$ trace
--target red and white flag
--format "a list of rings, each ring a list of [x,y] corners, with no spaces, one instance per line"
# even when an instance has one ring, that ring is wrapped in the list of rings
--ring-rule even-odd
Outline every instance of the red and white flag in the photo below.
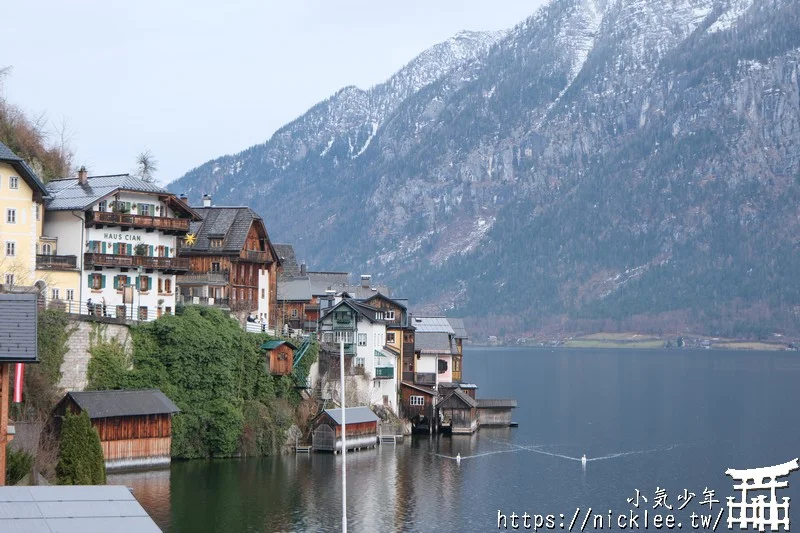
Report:
[[[15,369],[14,390],[14,394],[13,403],[22,403],[22,395],[24,376],[24,363],[16,363]]]

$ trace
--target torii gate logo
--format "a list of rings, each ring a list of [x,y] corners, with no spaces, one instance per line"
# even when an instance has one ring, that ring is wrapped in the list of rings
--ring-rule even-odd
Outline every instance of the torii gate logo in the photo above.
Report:
[[[792,461],[774,466],[742,470],[728,469],[725,473],[742,484],[734,485],[735,490],[741,491],[741,500],[737,502],[733,496],[727,497],[728,521],[728,528],[732,530],[734,525],[738,524],[741,530],[752,528],[764,533],[766,526],[770,526],[770,531],[778,531],[782,524],[784,531],[789,531],[790,522],[789,515],[790,498],[784,496],[779,504],[776,495],[776,489],[788,487],[788,481],[777,481],[778,478],[784,477],[800,467],[797,458]],[[766,495],[762,493],[750,499],[748,504],[748,493],[754,491],[768,491],[770,499],[766,500]]]

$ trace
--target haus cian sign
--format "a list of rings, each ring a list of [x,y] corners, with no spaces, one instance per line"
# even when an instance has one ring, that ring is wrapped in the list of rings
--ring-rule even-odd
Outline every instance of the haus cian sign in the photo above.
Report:
[[[103,240],[111,240],[131,242],[142,242],[142,236],[128,233],[103,233]]]

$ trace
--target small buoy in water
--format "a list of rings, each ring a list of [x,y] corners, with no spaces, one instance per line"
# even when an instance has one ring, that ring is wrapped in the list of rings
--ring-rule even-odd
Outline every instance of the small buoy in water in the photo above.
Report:
[[[586,468],[587,459],[585,454],[584,454],[581,459],[582,467]]]
[[[456,457],[457,464],[458,463],[462,462],[461,461],[461,457],[459,452]]]

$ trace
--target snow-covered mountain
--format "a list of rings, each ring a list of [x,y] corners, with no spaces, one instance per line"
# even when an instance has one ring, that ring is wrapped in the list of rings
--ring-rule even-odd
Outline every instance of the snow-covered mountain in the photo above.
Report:
[[[554,0],[508,33],[462,33],[424,52],[386,82],[366,91],[348,86],[274,134],[265,144],[214,160],[190,172],[172,185],[174,192],[188,192],[196,202],[206,192],[220,203],[248,203],[262,213],[275,240],[291,242],[312,266],[378,274],[406,295],[440,309],[455,308],[474,317],[491,316],[518,332],[554,324],[606,328],[605,321],[637,320],[635,327],[692,324],[717,333],[744,334],[743,328],[800,328],[800,287],[797,280],[800,183],[800,2],[784,0]]]

